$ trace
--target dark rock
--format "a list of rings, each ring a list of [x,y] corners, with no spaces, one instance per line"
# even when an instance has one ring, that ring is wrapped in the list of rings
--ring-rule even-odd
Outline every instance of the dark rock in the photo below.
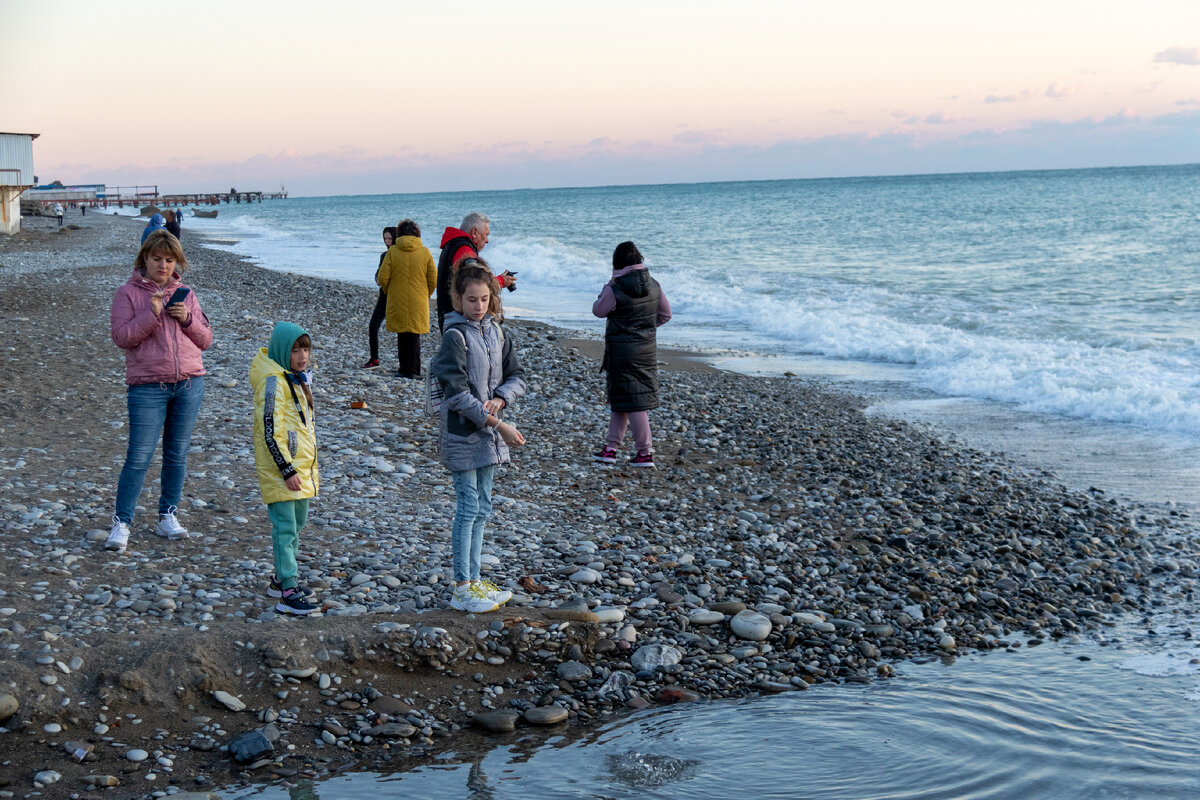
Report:
[[[228,743],[228,749],[230,756],[239,763],[245,764],[256,760],[269,753],[273,752],[273,744],[261,730],[254,730],[236,737]]]
[[[410,705],[396,698],[389,696],[381,696],[370,703],[370,710],[380,714],[386,714],[393,717],[398,716],[402,716],[410,713],[413,709]]]
[[[515,730],[516,724],[521,715],[515,711],[503,711],[487,712],[479,714],[472,718],[472,725],[491,732],[506,732]]]

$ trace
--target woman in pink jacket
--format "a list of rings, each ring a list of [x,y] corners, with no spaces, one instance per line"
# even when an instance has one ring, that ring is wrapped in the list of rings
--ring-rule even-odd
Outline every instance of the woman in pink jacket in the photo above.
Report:
[[[193,292],[180,281],[188,265],[178,240],[164,229],[149,234],[136,257],[133,275],[115,294],[111,311],[111,339],[125,351],[129,439],[127,454],[119,479],[113,524],[105,547],[123,553],[128,543],[130,526],[156,445],[162,437],[162,466],[157,535],[173,540],[186,538],[188,534],[175,515],[182,492],[191,435],[203,394],[205,372],[202,353],[213,341],[210,325]]]

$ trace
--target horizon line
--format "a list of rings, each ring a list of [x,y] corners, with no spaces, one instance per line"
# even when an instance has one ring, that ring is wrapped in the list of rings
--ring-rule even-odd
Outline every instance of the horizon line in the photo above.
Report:
[[[521,187],[457,190],[440,190],[416,192],[381,192],[346,194],[294,194],[289,191],[289,199],[357,197],[379,197],[395,195],[418,196],[498,192],[525,192],[602,189],[718,185],[745,183],[768,183],[892,179],[927,177],[962,177],[976,175],[1009,175],[1110,170],[1127,170],[1184,167],[1200,167],[1200,162],[1160,163],[1051,168],[1031,168],[991,170],[975,170],[943,172],[886,173],[833,176],[695,181],[680,181],[653,183],[593,184],[571,186]]]

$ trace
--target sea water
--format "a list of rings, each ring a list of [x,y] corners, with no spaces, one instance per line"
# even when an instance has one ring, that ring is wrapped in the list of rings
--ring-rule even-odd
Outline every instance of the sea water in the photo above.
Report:
[[[457,797],[480,800],[580,797],[628,800],[720,798],[855,800],[1179,800],[1200,796],[1200,667],[1196,645],[1178,623],[1155,630],[1109,632],[1104,639],[978,654],[952,661],[924,660],[899,665],[898,677],[866,686],[817,686],[804,692],[658,708],[618,716],[589,728],[525,729],[506,735],[461,734],[433,757],[403,752],[367,771],[282,787],[259,787],[221,792],[231,800],[367,800],[378,797]]]
[[[475,209],[491,216],[491,242],[482,253],[496,271],[517,271],[517,292],[504,294],[508,313],[599,334],[603,324],[589,310],[610,272],[612,248],[625,239],[636,241],[671,302],[675,318],[659,332],[662,344],[707,350],[722,367],[760,374],[801,373],[844,384],[875,398],[872,411],[942,424],[977,444],[1021,455],[1083,489],[1091,485],[1146,502],[1200,503],[1200,164],[1168,167],[305,198],[221,206],[217,220],[185,216],[184,229],[219,235],[227,247],[266,267],[372,285],[384,228],[408,216],[421,224],[424,242],[437,255],[442,230]]]
[[[504,296],[509,313],[600,334],[589,307],[609,274],[611,249],[626,238],[636,241],[670,299],[676,317],[659,332],[663,344],[704,349],[723,367],[761,374],[801,373],[869,394],[873,411],[941,425],[956,435],[1015,453],[1079,486],[1093,485],[1143,502],[1200,503],[1200,165],[1174,167],[601,188],[314,198],[222,206],[217,220],[185,218],[184,233],[202,231],[265,267],[372,285],[383,227],[411,216],[436,255],[442,229],[478,209],[492,218],[492,240],[483,253],[496,271],[519,271],[518,290]],[[1200,797],[1200,657],[1191,635],[1195,600],[1188,596],[1165,624],[1120,619],[1096,638],[939,662],[899,664],[899,678],[865,687],[822,686],[803,693],[648,710],[584,730],[459,739],[435,760],[396,758],[387,772],[332,778],[315,785],[249,790],[264,797],[365,798],[388,794],[467,797],[1085,798]]]

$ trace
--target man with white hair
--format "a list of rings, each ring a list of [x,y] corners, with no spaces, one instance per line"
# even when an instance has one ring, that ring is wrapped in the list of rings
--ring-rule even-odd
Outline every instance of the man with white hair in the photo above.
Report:
[[[439,331],[443,326],[445,315],[453,309],[450,296],[450,287],[453,270],[462,261],[468,258],[475,258],[487,243],[490,235],[490,220],[486,215],[478,212],[471,212],[463,220],[460,228],[447,227],[443,234],[437,272],[437,312]],[[500,286],[514,289],[516,284],[516,275],[507,271],[496,278]]]

